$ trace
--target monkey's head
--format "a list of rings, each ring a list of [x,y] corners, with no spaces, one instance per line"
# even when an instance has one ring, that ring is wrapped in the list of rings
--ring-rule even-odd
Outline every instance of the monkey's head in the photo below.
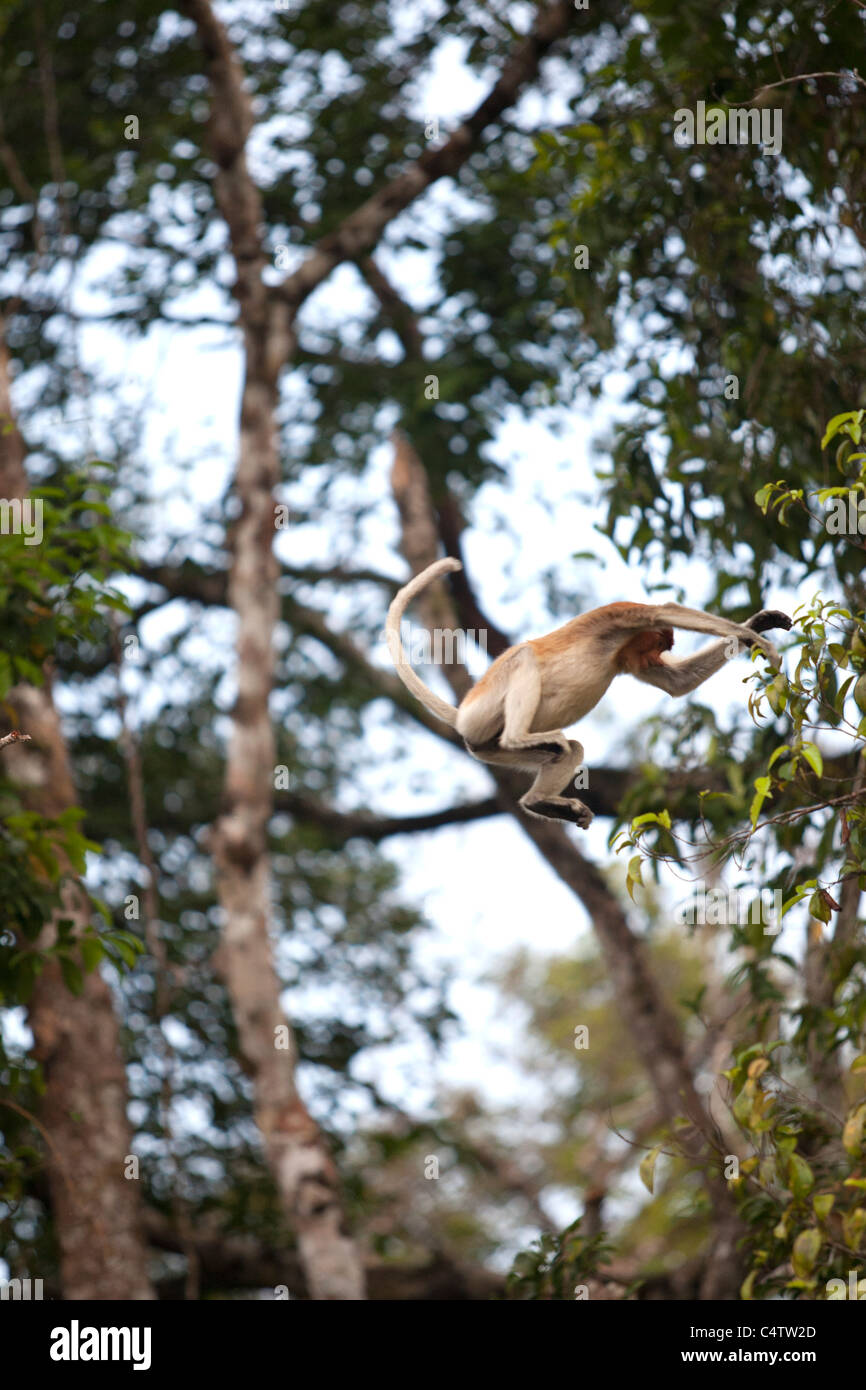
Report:
[[[638,633],[624,644],[619,650],[617,663],[620,671],[635,674],[650,667],[661,665],[661,653],[669,650],[673,647],[674,636],[672,628],[663,628],[658,630],[650,630]]]

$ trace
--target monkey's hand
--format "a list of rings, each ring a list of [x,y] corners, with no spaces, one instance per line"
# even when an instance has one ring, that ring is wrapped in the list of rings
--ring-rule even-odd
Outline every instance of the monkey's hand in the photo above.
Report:
[[[776,610],[763,610],[749,618],[744,625],[756,632],[760,633],[773,628],[779,628],[790,631],[792,625],[791,619],[785,614]]]

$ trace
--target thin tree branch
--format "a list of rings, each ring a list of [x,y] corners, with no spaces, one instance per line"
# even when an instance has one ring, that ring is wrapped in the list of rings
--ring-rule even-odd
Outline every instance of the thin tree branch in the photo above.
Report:
[[[394,835],[419,833],[451,825],[465,824],[505,813],[506,807],[494,796],[450,807],[439,811],[411,816],[380,817],[360,812],[340,812],[317,799],[301,793],[283,792],[276,795],[275,810],[288,812],[306,822],[320,826],[330,838],[345,842],[358,837],[374,844]]]
[[[2,111],[0,109],[0,159],[6,171],[10,184],[21,200],[32,207],[31,221],[34,245],[37,254],[44,255],[47,249],[47,244],[44,227],[38,213],[39,195],[26,177],[13,148],[6,137]]]
[[[14,730],[1,737],[0,738],[0,749],[14,742],[30,741],[31,735]]]
[[[852,78],[861,86],[866,87],[866,81],[858,73],[857,69],[834,71],[823,71],[797,75],[782,79],[776,82],[765,84],[760,88],[753,99],[752,103],[758,100],[764,92],[790,84],[823,77],[842,78]]]
[[[310,1299],[310,1290],[296,1252],[251,1237],[212,1232],[206,1226],[195,1233],[196,1254],[202,1273],[202,1294],[244,1289],[273,1289],[284,1285],[293,1299]],[[482,1268],[459,1264],[439,1252],[427,1264],[384,1264],[370,1260],[365,1267],[370,1299],[378,1301],[488,1301],[504,1293],[505,1277]],[[146,1234],[156,1250],[183,1253],[182,1241],[168,1220],[160,1213],[149,1207],[145,1215]],[[168,1276],[158,1282],[160,1299],[183,1298],[183,1276]]]

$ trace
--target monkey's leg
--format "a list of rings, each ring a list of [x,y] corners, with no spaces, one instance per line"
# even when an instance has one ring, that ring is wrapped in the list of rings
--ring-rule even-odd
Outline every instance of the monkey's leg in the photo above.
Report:
[[[542,819],[553,819],[569,821],[586,830],[593,818],[593,814],[579,799],[565,795],[570,789],[575,772],[583,764],[584,750],[580,742],[569,740],[569,753],[555,763],[544,766],[540,769],[532,786],[520,799],[520,805],[527,813]]]
[[[540,760],[550,763],[569,756],[572,746],[562,730],[532,731],[532,725],[542,697],[541,671],[535,654],[529,646],[519,649],[512,661],[508,684],[503,703],[504,726],[499,741],[499,748],[506,752],[531,754],[530,763],[535,764]]]

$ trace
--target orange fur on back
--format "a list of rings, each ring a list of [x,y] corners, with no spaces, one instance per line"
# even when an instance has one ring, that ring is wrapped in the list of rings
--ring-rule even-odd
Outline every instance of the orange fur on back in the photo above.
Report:
[[[621,626],[628,626],[629,622],[649,611],[650,605],[625,601],[617,601],[600,607],[573,619],[546,636],[530,640],[531,644],[541,657],[557,656],[569,651],[579,639],[602,637],[607,638]],[[658,639],[658,633],[653,636],[654,644]],[[646,633],[637,635],[646,637]]]

